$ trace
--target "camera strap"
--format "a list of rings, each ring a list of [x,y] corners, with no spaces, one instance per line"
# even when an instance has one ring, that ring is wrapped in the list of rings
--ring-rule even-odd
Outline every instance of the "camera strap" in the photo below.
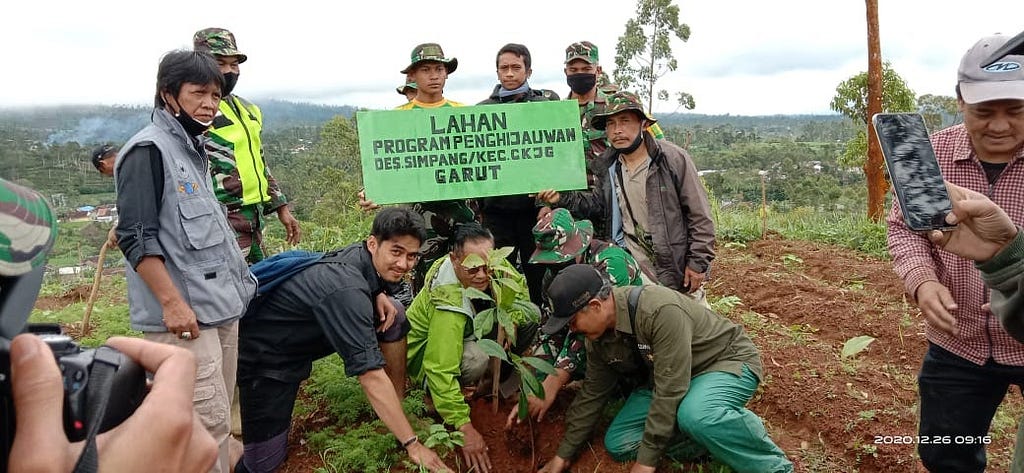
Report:
[[[73,473],[98,473],[98,453],[96,443],[96,435],[98,434],[106,412],[110,397],[110,392],[114,378],[114,374],[121,365],[122,361],[121,355],[112,348],[103,346],[96,349],[93,365],[89,375],[89,383],[86,410],[87,434],[84,448],[74,468]]]

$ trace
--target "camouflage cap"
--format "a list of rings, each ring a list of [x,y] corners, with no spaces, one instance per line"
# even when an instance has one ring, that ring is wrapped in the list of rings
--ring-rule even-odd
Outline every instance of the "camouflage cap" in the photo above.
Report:
[[[410,57],[410,64],[400,72],[404,74],[411,73],[414,67],[420,63],[426,61],[436,61],[444,64],[449,75],[456,70],[458,63],[457,58],[446,58],[440,45],[436,43],[425,43],[416,46],[412,51]]]
[[[247,56],[238,50],[236,41],[234,35],[226,29],[213,27],[215,28],[207,28],[196,32],[193,38],[194,49],[197,51],[207,52],[216,56],[236,56],[240,64],[247,60]]]
[[[42,266],[57,234],[57,222],[49,206],[43,197],[37,191],[0,179],[0,276],[20,276]]]
[[[398,94],[404,96],[409,89],[417,90],[418,87],[415,81],[409,81],[399,86],[395,89]]]
[[[560,208],[554,210],[539,221],[533,229],[533,233],[537,248],[529,260],[530,263],[550,264],[566,262],[582,254],[589,244],[593,235],[593,227],[590,221],[586,220],[575,221],[567,209]]]
[[[565,65],[576,59],[581,59],[591,64],[598,64],[599,60],[598,47],[589,41],[574,42],[565,49],[566,54]]]
[[[596,83],[599,90],[607,95],[613,94],[619,90],[619,86],[611,81],[609,77],[606,72],[602,71],[598,76]]]
[[[600,130],[604,130],[607,118],[613,115],[627,111],[634,111],[647,120],[647,127],[654,124],[658,121],[644,111],[643,105],[639,98],[636,94],[626,91],[619,91],[615,93],[607,96],[604,109],[594,114],[591,123],[594,128]]]

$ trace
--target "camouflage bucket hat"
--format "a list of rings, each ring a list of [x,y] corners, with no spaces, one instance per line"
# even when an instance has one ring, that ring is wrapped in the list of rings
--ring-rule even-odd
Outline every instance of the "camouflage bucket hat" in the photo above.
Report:
[[[581,41],[570,45],[565,49],[566,54],[565,65],[576,59],[581,59],[591,64],[598,64],[599,60],[598,47],[589,41]]]
[[[417,90],[418,88],[416,82],[411,81],[395,88],[396,92],[400,95],[404,96],[409,88],[410,89]]]
[[[449,75],[456,70],[459,61],[455,58],[446,58],[440,45],[436,43],[425,43],[417,46],[412,50],[410,57],[410,64],[400,72],[404,74],[410,73],[415,66],[424,61],[436,61],[444,64]]]
[[[643,105],[638,96],[630,92],[624,91],[619,91],[607,97],[604,110],[594,114],[591,124],[595,129],[604,130],[607,118],[613,115],[630,110],[637,112],[648,122],[647,127],[654,124],[658,121],[644,111]]]
[[[56,219],[44,198],[36,191],[0,179],[0,276],[19,276],[30,272],[42,266],[57,234]]]
[[[247,60],[247,56],[238,50],[236,41],[234,35],[228,30],[221,28],[206,28],[195,33],[193,40],[194,49],[197,51],[207,52],[216,56],[236,56],[240,64]]]
[[[586,220],[575,221],[568,210],[560,208],[554,210],[539,221],[533,229],[533,233],[537,248],[529,260],[530,263],[550,264],[566,262],[580,255],[590,243],[593,233],[593,227],[590,221]]]

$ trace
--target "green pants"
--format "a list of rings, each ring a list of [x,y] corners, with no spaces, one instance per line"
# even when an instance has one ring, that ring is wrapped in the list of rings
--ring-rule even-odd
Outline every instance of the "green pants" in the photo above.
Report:
[[[706,452],[739,473],[760,473],[793,472],[793,466],[779,447],[775,445],[768,435],[760,418],[745,406],[757,388],[758,378],[745,366],[741,377],[727,372],[707,372],[692,379],[689,390],[677,410],[677,434],[668,447],[666,454],[679,462],[691,460]],[[609,454],[619,462],[634,459],[640,446],[652,397],[651,390],[638,389],[633,391],[608,428],[605,438],[605,447]]]

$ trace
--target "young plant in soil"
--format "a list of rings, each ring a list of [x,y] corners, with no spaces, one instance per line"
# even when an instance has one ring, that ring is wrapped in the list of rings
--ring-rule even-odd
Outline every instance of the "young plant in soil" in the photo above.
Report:
[[[467,298],[482,299],[493,303],[493,307],[480,311],[474,319],[474,330],[480,348],[492,358],[493,388],[493,411],[498,412],[499,391],[500,362],[509,363],[520,377],[521,385],[518,402],[518,416],[521,421],[529,418],[527,396],[532,395],[544,400],[544,389],[537,377],[534,370],[551,375],[555,374],[554,367],[546,361],[535,357],[521,357],[511,351],[509,340],[516,340],[516,326],[525,323],[539,323],[539,310],[531,303],[516,300],[515,295],[525,290],[515,279],[516,274],[513,269],[502,263],[514,249],[510,246],[490,251],[486,261],[477,254],[469,254],[462,263],[467,267],[476,267],[485,265],[490,277],[490,295],[474,288],[464,288]],[[496,322],[498,326],[497,342],[482,337],[492,331]],[[529,423],[530,452],[534,452],[532,423]],[[514,319],[514,314],[520,314]]]

